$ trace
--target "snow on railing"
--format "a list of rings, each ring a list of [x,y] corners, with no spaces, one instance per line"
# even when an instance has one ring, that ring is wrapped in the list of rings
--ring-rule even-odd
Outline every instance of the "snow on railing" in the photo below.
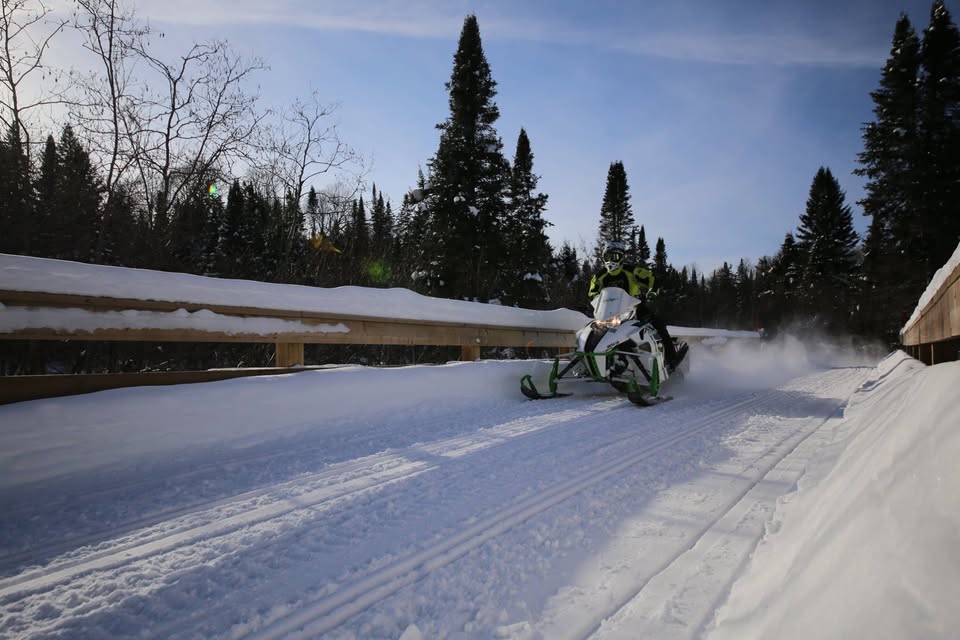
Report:
[[[913,313],[901,330],[901,342],[911,354],[929,364],[960,359],[960,243],[952,256],[943,267],[938,270],[922,295]]]
[[[432,298],[404,289],[381,289],[351,286],[326,288],[238,280],[0,254],[0,340],[86,340],[109,341],[272,343],[276,345],[275,365],[283,370],[304,365],[304,344],[460,346],[463,360],[478,360],[481,347],[521,347],[539,355],[546,350],[568,350],[573,346],[575,332],[590,321],[586,315],[567,309],[539,311],[459,300]],[[64,389],[75,388],[85,391],[137,384],[137,374],[106,374],[112,377],[92,382],[73,375],[67,382],[55,382],[52,376],[26,376],[46,380],[33,382],[0,377],[0,403],[13,400],[3,389],[29,387],[28,391],[17,391],[16,399],[65,395]],[[757,338],[756,332],[672,328],[673,335],[695,339]],[[226,374],[220,369],[215,378],[252,374],[253,369]],[[179,383],[175,372],[171,374],[158,383]],[[185,372],[193,382],[198,372]],[[277,372],[276,368],[255,371]]]
[[[571,310],[539,311],[422,296],[406,289],[379,289],[360,287],[323,288],[227,279],[0,254],[0,338],[38,340],[97,340],[271,343],[300,347],[277,349],[294,357],[277,363],[280,367],[301,364],[303,343],[461,346],[466,359],[476,359],[482,346],[546,348],[562,348],[571,345],[574,331],[585,324],[586,316]]]

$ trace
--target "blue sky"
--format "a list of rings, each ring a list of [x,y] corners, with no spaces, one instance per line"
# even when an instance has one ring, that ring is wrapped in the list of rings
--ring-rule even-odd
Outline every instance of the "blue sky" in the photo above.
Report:
[[[919,32],[928,24],[931,1],[908,0],[612,2],[494,0],[481,2],[431,0],[334,2],[299,0],[172,0],[163,3],[139,0],[136,12],[165,34],[165,46],[175,47],[198,39],[227,38],[240,53],[261,56],[271,68],[258,78],[265,101],[284,105],[317,89],[323,102],[340,104],[336,114],[340,135],[371,162],[370,179],[397,205],[439,142],[435,125],[447,118],[447,82],[464,16],[475,13],[498,93],[501,117],[496,126],[511,160],[519,130],[525,128],[530,138],[541,190],[550,195],[546,216],[555,246],[566,240],[579,248],[594,245],[607,169],[612,161],[623,160],[630,185],[634,216],[645,228],[651,245],[661,236],[674,266],[695,264],[702,270],[775,253],[786,232],[796,229],[812,178],[821,164],[830,167],[845,190],[860,232],[868,222],[854,202],[862,196],[862,180],[851,174],[862,146],[860,126],[873,117],[869,92],[876,87],[899,13],[905,10]]]

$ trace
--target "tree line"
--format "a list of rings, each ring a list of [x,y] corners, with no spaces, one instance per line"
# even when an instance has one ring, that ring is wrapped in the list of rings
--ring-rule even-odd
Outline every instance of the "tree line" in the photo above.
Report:
[[[476,15],[465,18],[448,83],[449,115],[438,127],[439,147],[397,206],[366,177],[362,158],[343,142],[316,93],[281,110],[262,110],[246,84],[265,64],[239,58],[225,42],[195,44],[172,64],[151,51],[152,33],[118,0],[76,0],[73,16],[56,21],[38,0],[11,0],[3,5],[0,27],[7,46],[0,55],[0,125],[0,252],[244,279],[323,286],[405,287],[428,295],[543,309],[565,307],[585,310],[588,281],[600,266],[598,249],[605,240],[624,240],[635,260],[651,266],[660,292],[660,310],[670,324],[771,331],[797,327],[896,341],[896,333],[934,271],[949,257],[960,238],[957,191],[960,175],[960,37],[942,0],[933,3],[929,27],[918,37],[905,14],[897,21],[890,56],[873,97],[875,120],[864,125],[859,174],[868,178],[862,209],[872,219],[863,242],[854,231],[851,209],[830,168],[820,167],[813,178],[804,214],[773,255],[724,265],[708,274],[670,264],[663,237],[649,247],[644,225],[634,220],[626,171],[622,161],[611,162],[599,211],[597,243],[594,247],[552,246],[547,235],[547,195],[539,191],[531,139],[521,128],[509,159],[498,131],[497,86],[484,53]],[[149,368],[234,365],[268,357],[260,346],[158,346],[71,347],[69,370]],[[54,77],[41,62],[51,40],[65,29],[76,29],[98,67],[94,71]],[[314,361],[398,362],[443,356],[443,351],[325,347],[314,351]],[[4,371],[13,373],[49,368],[51,346],[7,344]],[[67,122],[43,140],[36,133],[36,115],[53,105]],[[41,95],[24,91],[28,78],[47,73]]]

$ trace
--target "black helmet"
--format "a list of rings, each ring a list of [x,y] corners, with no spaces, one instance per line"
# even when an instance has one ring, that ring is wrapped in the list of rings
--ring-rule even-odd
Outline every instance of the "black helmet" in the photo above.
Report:
[[[617,241],[609,241],[605,243],[602,253],[602,259],[607,270],[612,272],[620,268],[625,260],[626,250],[624,243]]]

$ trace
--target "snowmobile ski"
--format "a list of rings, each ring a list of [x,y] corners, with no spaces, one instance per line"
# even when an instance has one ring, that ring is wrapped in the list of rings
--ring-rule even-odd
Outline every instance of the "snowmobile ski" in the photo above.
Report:
[[[539,392],[534,384],[530,375],[524,375],[521,379],[521,391],[527,398],[535,400],[544,399],[549,399],[573,395],[570,393],[560,393],[555,391],[545,394]]]
[[[561,393],[557,392],[557,384],[559,364],[558,357],[553,363],[548,381],[549,393],[545,394],[538,391],[532,379],[532,375],[526,374],[521,379],[521,391],[527,398],[534,399],[547,399],[572,395],[569,393]]]

